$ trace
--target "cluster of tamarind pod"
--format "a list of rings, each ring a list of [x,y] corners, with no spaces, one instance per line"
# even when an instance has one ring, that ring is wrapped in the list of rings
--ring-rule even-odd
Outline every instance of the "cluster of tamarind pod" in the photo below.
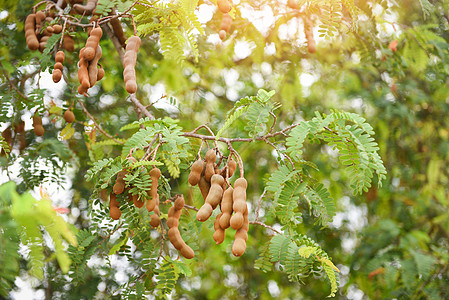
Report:
[[[82,48],[79,53],[78,73],[78,77],[80,85],[78,88],[78,94],[85,95],[88,89],[94,86],[96,82],[100,80],[104,77],[105,73],[103,67],[98,63],[102,55],[102,51],[101,47],[99,43],[103,33],[101,27],[97,26],[90,31],[90,34],[86,42],[85,47]]]
[[[38,50],[42,53],[45,48],[46,44],[51,35],[61,33],[63,28],[60,24],[54,24],[50,25],[54,19],[54,14],[47,11],[40,11],[28,15],[25,22],[25,33],[26,41],[27,45],[30,50]]]
[[[25,122],[21,120],[18,124],[14,125],[14,130],[12,130],[12,126],[8,126],[1,134],[6,143],[8,144],[10,148],[16,140],[18,141],[19,145],[19,151],[22,151],[27,145],[27,143],[25,135]],[[0,155],[0,156],[4,156],[6,153],[3,148],[2,150],[1,148]]]
[[[223,40],[226,38],[227,32],[229,32],[232,22],[232,18],[229,14],[232,8],[232,4],[227,0],[217,0],[217,5],[219,9],[223,14],[222,20],[220,28],[219,35],[220,39]]]
[[[192,186],[198,185],[205,201],[205,202],[196,214],[196,219],[201,222],[208,220],[216,207],[220,205],[221,213],[217,215],[214,224],[214,228],[215,232],[213,236],[216,243],[220,244],[224,241],[225,235],[225,230],[230,227],[236,230],[234,243],[232,247],[232,253],[236,256],[240,256],[244,254],[246,248],[247,234],[249,227],[248,211],[246,201],[246,197],[247,181],[242,177],[237,179],[234,184],[234,189],[230,184],[228,188],[226,179],[232,176],[236,169],[237,163],[231,157],[225,166],[220,170],[216,164],[217,157],[214,148],[206,151],[205,160],[199,159],[192,165],[188,180]]]

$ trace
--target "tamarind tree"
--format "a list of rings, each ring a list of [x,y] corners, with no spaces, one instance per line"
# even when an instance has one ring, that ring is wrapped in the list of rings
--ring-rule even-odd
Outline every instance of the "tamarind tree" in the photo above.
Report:
[[[0,295],[19,298],[18,278],[28,278],[39,297],[47,299],[139,298],[246,298],[319,299],[327,296],[352,299],[366,295],[373,298],[447,298],[448,227],[447,166],[448,157],[447,102],[448,17],[446,1],[393,2],[387,1],[270,1],[54,0],[7,0],[0,11],[1,182],[0,191]]]

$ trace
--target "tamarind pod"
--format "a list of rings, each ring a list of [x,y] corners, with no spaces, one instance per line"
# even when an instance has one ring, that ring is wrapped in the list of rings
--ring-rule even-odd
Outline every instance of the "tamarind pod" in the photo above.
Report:
[[[221,175],[215,174],[211,177],[211,187],[205,201],[210,204],[213,209],[217,208],[216,207],[220,202],[222,198],[223,194],[223,190],[222,186],[225,182],[223,177]]]
[[[159,197],[158,197],[156,206],[155,206],[154,210],[154,214],[149,217],[151,218],[150,225],[153,227],[158,227],[160,225],[161,221],[159,215],[160,215],[159,206]]]
[[[100,67],[97,72],[97,81],[99,81],[104,78],[105,72],[102,66],[100,64]]]
[[[314,38],[312,25],[310,19],[306,18],[304,20],[304,30],[307,42],[307,45],[309,53],[315,53],[316,51],[316,44]]]
[[[94,9],[96,8],[97,4],[97,0],[88,0],[86,5],[76,4],[73,5],[74,10],[80,14],[89,15],[91,15]]]
[[[236,212],[230,219],[230,225],[233,229],[237,230],[241,228],[243,224],[244,220],[243,214],[240,212]]]
[[[134,195],[130,193],[128,195],[129,199],[132,199],[133,203],[134,203],[135,207],[140,208],[144,205],[144,201],[139,200],[139,196],[138,194]]]
[[[27,45],[30,50],[37,50],[39,47],[39,42],[37,38],[35,30],[36,16],[35,14],[31,14],[27,16],[25,23],[25,33],[26,41]]]
[[[117,38],[122,46],[123,47],[125,47],[126,41],[126,37],[123,30],[120,20],[117,18],[113,18],[110,22],[111,25],[114,33]],[[115,10],[113,8],[112,13],[113,14],[115,14]]]
[[[203,176],[202,175],[198,184],[198,186],[200,190],[204,200],[206,199],[210,189],[210,183],[206,181],[205,177]]]
[[[232,7],[228,0],[217,0],[217,4],[219,9],[222,13],[227,13],[231,11]]]
[[[15,129],[14,129],[16,133],[20,133],[24,132],[25,127],[25,123],[24,121],[20,121],[16,126],[15,124]]]
[[[111,208],[110,209],[110,215],[113,220],[118,220],[120,218],[121,214],[121,210],[117,207],[113,207]]]
[[[179,223],[179,220],[182,213],[182,210],[174,210],[174,212],[172,216],[167,219],[167,226],[170,228],[174,227],[178,227]]]
[[[90,62],[93,58],[94,60],[96,50],[101,38],[103,33],[101,27],[95,27],[91,32],[86,42],[85,48],[83,54],[84,59]]]
[[[55,56],[55,62],[58,62],[62,64],[64,62],[65,58],[65,54],[64,52],[60,50],[60,51],[57,52]]]
[[[64,112],[64,115],[63,116],[66,122],[71,123],[75,121],[75,116],[73,112],[68,109]]]
[[[95,84],[97,80],[98,76],[98,71],[97,64],[102,55],[102,50],[100,45],[98,45],[97,48],[96,52],[95,57],[92,61],[89,62],[88,71],[90,87],[93,87]]]
[[[112,193],[110,193],[110,198],[109,205],[110,209],[112,207],[119,207],[119,201],[118,203],[116,194]]]
[[[174,206],[177,211],[181,210],[183,209],[185,205],[185,201],[183,196],[182,194],[178,194],[176,199],[174,203]]]
[[[100,199],[105,202],[108,200],[108,194],[106,190],[104,189],[102,189],[99,194]]]
[[[233,191],[234,189],[230,186],[223,194],[223,198],[221,203],[221,207],[222,215],[220,218],[219,223],[220,221],[220,227],[224,229],[228,228],[230,225],[230,220],[232,212],[233,200],[232,195],[233,197]]]
[[[219,37],[222,41],[223,40],[225,39],[227,34],[225,30],[221,29],[219,32]]]
[[[238,257],[244,254],[244,253],[246,249],[246,243],[244,239],[236,239],[233,244],[232,248],[232,252],[234,256]]]
[[[80,85],[78,88],[78,90],[77,90],[80,95],[88,96],[87,95],[87,89]]]
[[[181,237],[179,230],[177,227],[173,227],[168,230],[168,236],[169,240],[176,249],[179,250],[181,249],[184,243],[184,242]]]
[[[89,77],[88,72],[88,61],[83,58],[80,58],[79,65],[78,74],[78,78],[81,86],[87,91],[90,87]],[[81,53],[83,53],[83,48],[80,52],[80,56],[82,56]]]
[[[196,219],[201,222],[203,222],[207,220],[211,215],[213,211],[213,210],[212,206],[208,203],[205,203],[199,210],[196,215]]]
[[[157,227],[159,226],[161,222],[160,217],[156,214],[154,214],[150,216],[151,220],[150,221],[150,225],[153,227]]]
[[[39,11],[37,12],[36,13],[36,31],[39,32],[43,21],[45,20],[46,16],[44,12],[43,11]]]
[[[113,191],[115,194],[119,194],[123,193],[123,192],[125,188],[125,184],[124,180],[121,180],[117,179],[113,187]]]
[[[213,238],[217,245],[222,243],[224,241],[225,237],[225,230],[219,228],[214,232],[213,237]]]
[[[189,180],[190,185],[194,186],[198,184],[200,180],[202,171],[203,171],[204,166],[204,162],[200,159],[199,159],[193,163],[190,173],[188,177],[188,182]]]
[[[222,20],[221,27],[220,29],[226,31],[224,32],[228,32],[230,29],[232,22],[232,18],[229,14],[225,13],[227,14],[223,14]]]
[[[62,32],[63,27],[59,24],[55,24],[52,26],[53,32],[53,33],[58,34],[61,32]]]
[[[54,68],[52,75],[52,78],[55,83],[57,83],[61,80],[62,76],[62,71],[60,69]]]
[[[60,62],[56,62],[54,66],[54,69],[59,69],[61,72],[63,69],[63,64]]]
[[[246,210],[246,212],[242,215],[244,216],[244,220],[242,225],[241,228],[236,231],[235,235],[235,239],[242,239],[246,242],[248,237],[249,221],[248,214],[248,210]]]
[[[18,136],[19,146],[19,150],[20,152],[24,150],[26,148],[27,144],[27,142],[24,134],[19,134]]]
[[[63,41],[63,47],[66,51],[73,52],[74,50],[74,42],[73,37],[69,35],[65,35]]]
[[[210,182],[212,175],[216,174],[215,173],[214,165],[217,157],[215,151],[216,150],[211,149],[206,152],[206,154],[205,159],[206,163],[204,176],[207,182]]]
[[[228,172],[229,178],[232,177],[237,167],[237,165],[236,161],[232,158],[228,161],[227,166],[229,170]]]
[[[186,245],[182,248],[181,248],[180,252],[183,257],[187,259],[192,259],[194,256],[194,252],[187,244],[183,244]]]
[[[158,197],[157,190],[158,184],[158,180],[161,175],[161,171],[157,168],[153,168],[149,173],[152,182],[150,191],[149,192],[149,197],[147,200],[146,207],[149,212],[153,211],[156,205],[156,204]]]
[[[50,26],[47,26],[44,32],[46,31],[46,32],[50,33],[54,33],[54,31],[53,26],[49,25]]]
[[[137,91],[137,85],[136,81],[135,68],[137,57],[137,53],[141,43],[141,39],[137,36],[133,36],[128,40],[128,44],[126,46],[124,58],[124,69],[123,73],[125,85],[125,89],[126,89],[128,93],[132,94]]]
[[[11,145],[12,139],[12,134],[11,127],[9,126],[2,132],[2,136],[6,142],[10,145]]]
[[[42,125],[42,119],[39,115],[35,114],[33,117],[33,126],[38,125]]]
[[[38,136],[42,136],[45,132],[45,131],[42,125],[38,125],[34,126],[34,133]]]

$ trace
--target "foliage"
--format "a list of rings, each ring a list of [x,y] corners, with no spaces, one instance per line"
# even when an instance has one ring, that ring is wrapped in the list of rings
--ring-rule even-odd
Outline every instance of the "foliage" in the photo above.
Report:
[[[149,296],[198,299],[245,298],[319,299],[329,296],[346,299],[360,293],[369,298],[440,299],[448,298],[448,213],[447,194],[448,112],[447,63],[449,59],[447,4],[440,1],[397,2],[379,1],[297,1],[298,9],[277,1],[241,1],[231,9],[232,25],[225,40],[217,43],[222,16],[215,3],[200,1],[99,1],[95,12],[103,16],[118,14],[127,38],[136,32],[142,39],[136,67],[138,92],[131,96],[125,93],[119,52],[105,29],[101,43],[106,77],[89,90],[88,97],[76,96],[78,51],[85,43],[87,35],[79,25],[71,28],[77,51],[66,54],[63,83],[47,83],[61,35],[52,35],[42,53],[27,51],[23,30],[25,18],[37,1],[7,1],[4,5],[0,29],[0,129],[12,128],[11,142],[1,137],[1,182],[13,181],[0,186],[0,295],[10,298],[14,293],[16,275],[25,278],[25,270],[36,278],[34,290],[45,290],[49,298],[114,298],[135,299]],[[245,255],[237,259],[229,253],[235,234],[227,229],[224,243],[216,245],[212,238],[215,214],[203,224],[195,220],[195,210],[184,209],[179,226],[182,237],[195,253],[194,260],[182,259],[167,239],[166,219],[175,194],[184,194],[188,207],[199,207],[204,203],[199,190],[186,184],[191,163],[213,146],[223,155],[223,162],[232,155],[241,165],[230,183],[242,172],[247,180],[250,227]],[[148,173],[155,165],[163,171],[158,185],[162,225],[154,230],[149,224],[152,213],[129,202],[128,194],[145,198],[152,183]],[[117,196],[122,215],[118,221],[111,220],[109,204],[99,196],[111,193],[119,171],[126,170],[126,192]],[[36,191],[39,186],[57,186],[60,196],[35,200],[27,190]],[[307,21],[314,29],[317,53],[308,53],[303,30]],[[32,131],[31,115],[43,115],[45,135],[37,138]],[[63,203],[70,211],[64,221],[51,207]],[[63,120],[63,112],[70,107],[77,119],[70,125]],[[92,17],[77,15],[80,23],[87,24]],[[15,129],[24,120],[25,133]],[[78,228],[75,241],[71,226]]]

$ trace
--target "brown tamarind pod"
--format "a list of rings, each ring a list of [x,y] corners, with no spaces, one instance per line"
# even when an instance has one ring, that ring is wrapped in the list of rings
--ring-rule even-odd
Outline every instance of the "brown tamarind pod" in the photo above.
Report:
[[[205,160],[206,164],[204,174],[204,176],[207,182],[210,182],[212,175],[216,174],[215,173],[214,165],[217,158],[216,154],[214,149],[211,149],[206,152]]]
[[[67,109],[64,113],[64,115],[63,116],[66,122],[71,123],[75,121],[75,116],[73,112],[71,110]]]
[[[192,259],[194,256],[194,252],[186,243],[185,245],[180,251],[181,255],[187,259]]]
[[[83,58],[88,61],[90,61],[94,59],[96,51],[103,33],[101,27],[95,27],[91,32],[86,42],[85,48],[83,54]]]
[[[189,183],[193,186],[197,185],[199,183],[204,166],[203,160],[199,159],[192,164],[191,170],[188,179]]]
[[[106,190],[104,189],[102,189],[99,194],[101,200],[105,202],[108,200],[108,194]]]
[[[156,205],[153,211],[155,213],[149,217],[151,218],[150,225],[153,227],[158,227],[160,225],[161,221],[159,215],[160,215],[159,204],[159,196],[158,194],[157,201]]]
[[[52,26],[53,32],[54,34],[58,34],[62,32],[63,27],[59,24],[55,24]]]
[[[135,68],[137,57],[137,53],[141,43],[141,39],[137,36],[132,36],[128,41],[125,51],[124,59],[123,61],[124,69],[123,73],[126,91],[131,94],[135,93],[137,90],[136,76],[135,72]]]
[[[36,23],[36,16],[35,14],[31,14],[27,16],[25,23],[25,33],[26,41],[27,45],[30,50],[37,50],[39,47],[39,42],[36,35],[36,27],[35,29]]]
[[[119,204],[117,200],[116,199],[116,194],[112,193],[110,195],[109,207],[110,209],[110,214],[111,218],[115,220],[119,219],[121,215],[121,211],[119,208]]]
[[[54,32],[53,26],[50,25],[46,27],[45,31],[49,33],[53,34]]]
[[[35,125],[34,128],[34,133],[38,136],[42,136],[45,132],[45,131],[42,125]]]
[[[225,13],[222,18],[221,27],[220,29],[226,31],[224,32],[229,32],[230,28],[232,24],[232,18],[229,14]]]
[[[206,221],[211,215],[213,211],[220,202],[223,195],[223,191],[222,186],[224,182],[224,178],[220,175],[216,174],[211,177],[211,187],[207,196],[204,204],[196,214],[196,219],[201,222]]]
[[[88,90],[90,86],[88,70],[88,62],[84,57],[85,48],[82,48],[79,55],[80,60],[79,63],[78,77],[81,87],[87,91]]]
[[[100,65],[98,66],[100,66],[97,72],[97,81],[99,81],[104,78],[105,72],[102,66]]]
[[[233,244],[232,248],[232,252],[234,256],[238,257],[244,254],[244,253],[246,249],[246,244],[245,240],[241,239],[236,239]]]
[[[169,210],[167,222],[167,226],[170,228],[174,227],[178,227],[179,221],[179,219],[182,213],[182,210],[176,210],[174,206],[169,209]]]
[[[198,184],[198,186],[200,190],[204,200],[206,199],[210,189],[210,183],[206,181],[205,177],[203,176],[202,175]]]
[[[18,135],[19,146],[19,150],[20,152],[24,150],[26,148],[27,144],[26,138],[24,134],[22,133]]]
[[[221,29],[219,32],[219,37],[222,41],[223,40],[225,39],[227,34],[225,30]]]
[[[182,210],[183,209],[185,205],[185,201],[183,196],[182,194],[178,194],[176,199],[174,203],[175,210],[178,211]]]
[[[133,204],[134,202],[135,207],[139,208],[143,207],[144,203],[144,201],[139,200],[139,195],[137,194],[134,195],[130,193],[129,192],[128,196],[131,200],[132,198]]]
[[[35,114],[33,117],[33,126],[38,125],[42,125],[42,119],[39,115]]]
[[[307,45],[309,53],[315,53],[316,51],[316,44],[314,39],[313,30],[312,24],[310,19],[306,17],[305,19],[304,17],[304,30],[307,42]]]
[[[20,121],[16,126],[15,124],[15,129],[14,129],[16,133],[23,133],[25,130],[25,123],[24,121]]]
[[[225,231],[224,229],[220,227],[219,222],[222,216],[222,214],[218,214],[214,223],[214,227],[215,231],[213,235],[213,238],[216,243],[216,244],[220,244],[224,241],[225,237]]]
[[[11,145],[12,139],[12,131],[10,126],[9,126],[2,132],[2,136],[6,142],[10,145]]]
[[[123,28],[119,19],[117,18],[112,18],[110,22],[111,25],[114,33],[117,38],[122,46],[123,47],[127,46],[126,45],[126,37],[124,33]],[[115,9],[113,8],[111,12],[111,14],[115,15]]]
[[[63,47],[66,51],[73,52],[75,48],[75,44],[72,36],[69,35],[65,35],[63,41]]]
[[[190,259],[194,257],[194,253],[192,249],[185,243],[181,236],[178,228],[176,227],[172,227],[174,228],[170,228],[168,232],[168,236],[170,241],[176,249],[180,251],[181,255],[188,259]]]
[[[97,80],[98,76],[98,71],[97,64],[102,55],[102,50],[100,45],[98,45],[97,48],[94,59],[93,60],[89,62],[88,68],[88,72],[90,87],[93,87],[95,84]]]
[[[86,5],[78,4],[74,4],[73,7],[76,12],[83,15],[91,15],[96,7],[97,5],[97,1],[99,0],[88,0]]]
[[[244,217],[243,215],[247,209],[246,200],[246,193],[247,183],[246,179],[242,177],[236,180],[234,185],[233,200],[233,210],[235,213],[230,220],[230,225],[233,229],[238,230],[243,225]]]
[[[148,198],[146,203],[146,207],[149,212],[153,211],[156,205],[158,198],[157,190],[158,184],[158,179],[159,179],[161,175],[161,171],[157,168],[153,168],[149,173],[152,182],[150,191],[149,192],[149,198]]]
[[[60,50],[60,51],[57,52],[55,56],[55,62],[58,62],[62,64],[64,62],[65,58],[65,54],[64,52]]]
[[[227,13],[231,11],[232,7],[228,0],[217,0],[217,4],[219,9],[222,13]]]
[[[59,69],[54,68],[52,75],[52,78],[55,83],[57,83],[61,80],[62,76],[62,71]]]
[[[232,177],[237,167],[237,165],[236,161],[232,158],[228,161],[227,166],[229,170],[228,172],[229,178]]]
[[[116,194],[122,194],[125,188],[125,183],[124,178],[128,173],[128,171],[126,170],[122,170],[117,174],[117,178],[115,183],[113,187],[113,192]]]
[[[39,32],[40,32],[40,31],[42,24],[46,17],[46,15],[43,11],[40,11],[36,12],[36,31]]]
[[[224,229],[228,228],[230,225],[230,220],[233,210],[232,208],[233,204],[233,192],[234,190],[231,185],[223,194],[223,198],[221,203],[221,207],[222,215],[220,218],[219,223],[220,221],[220,227]]]

